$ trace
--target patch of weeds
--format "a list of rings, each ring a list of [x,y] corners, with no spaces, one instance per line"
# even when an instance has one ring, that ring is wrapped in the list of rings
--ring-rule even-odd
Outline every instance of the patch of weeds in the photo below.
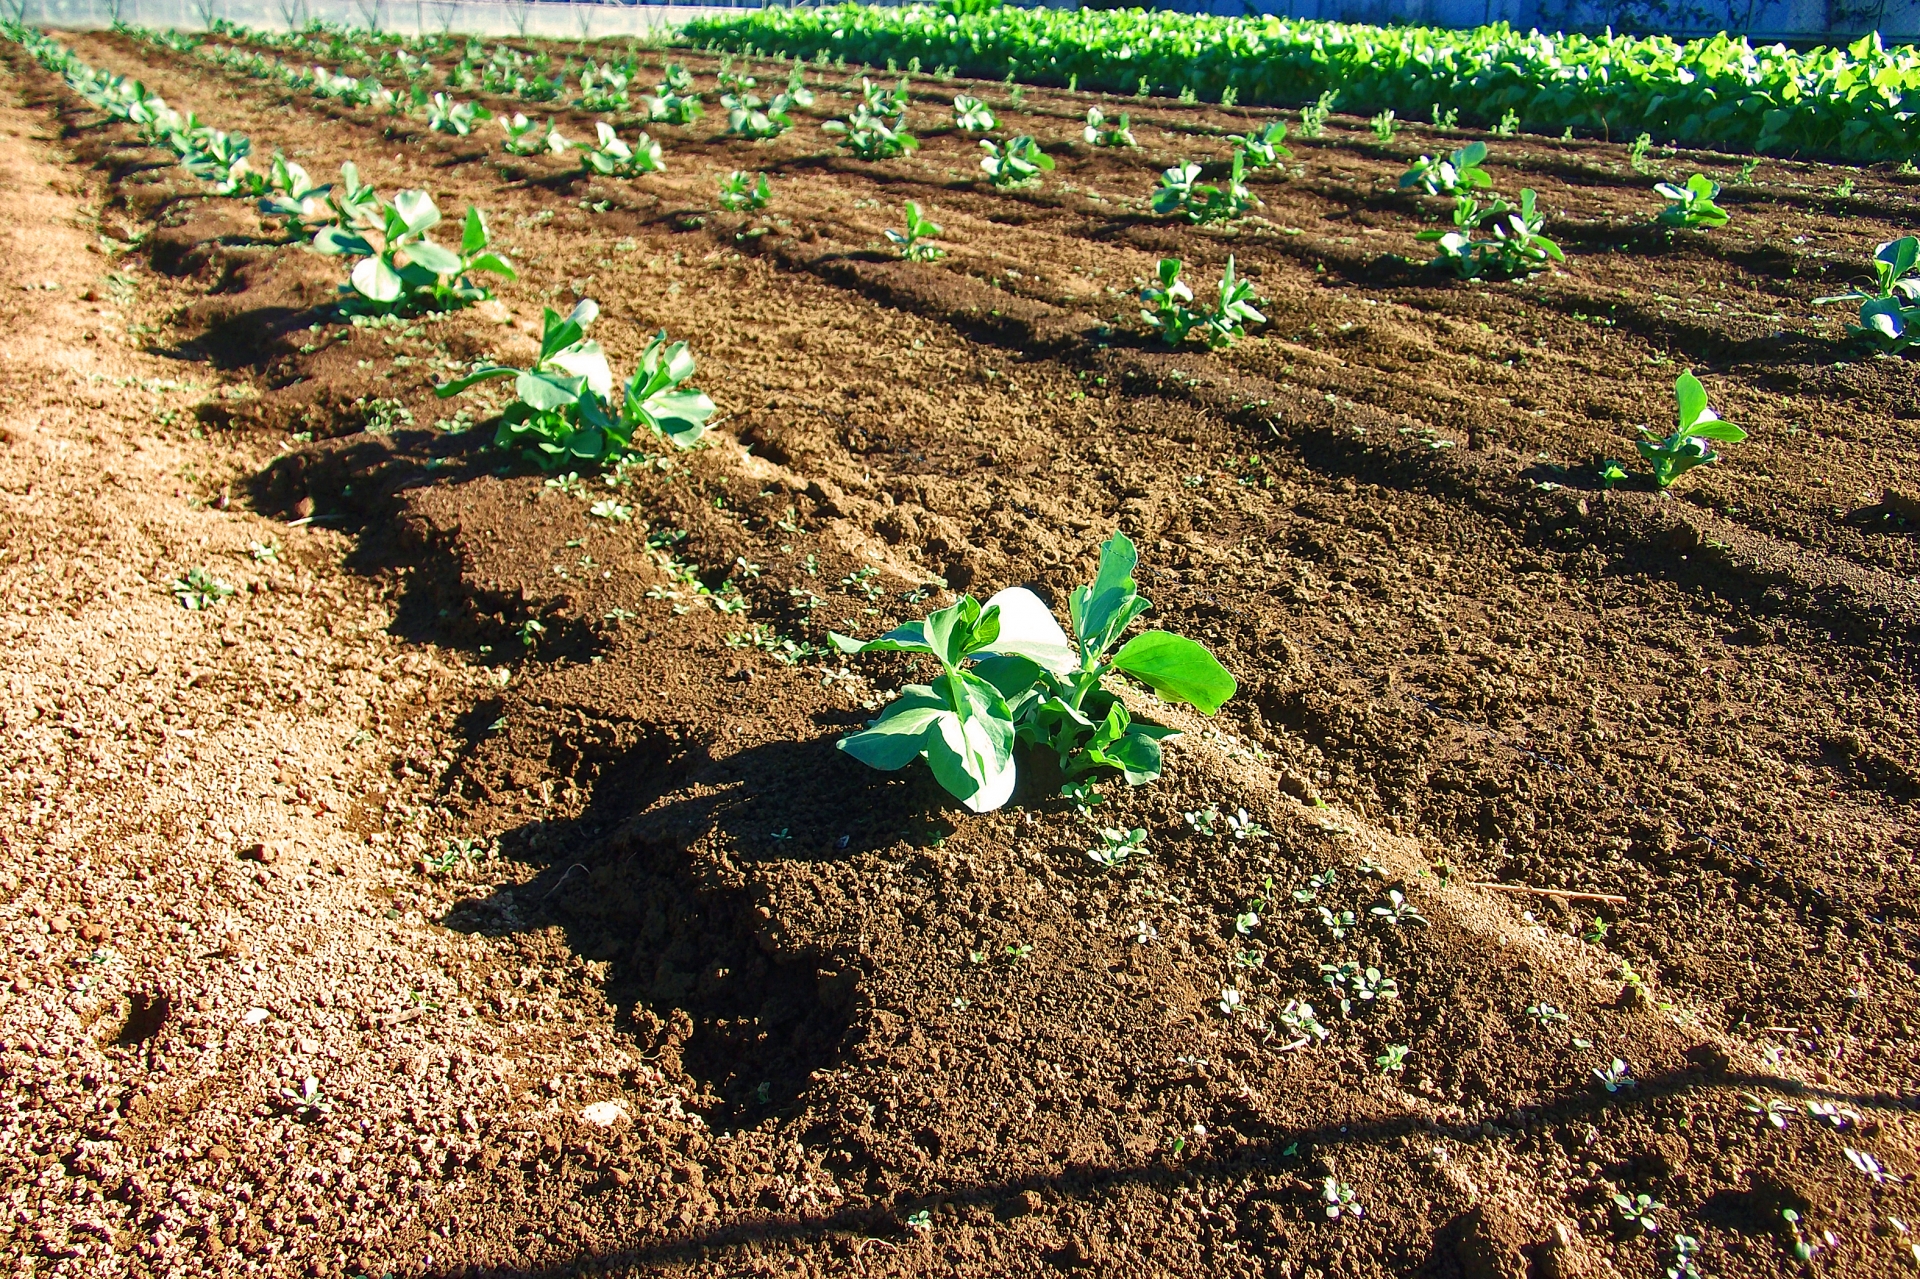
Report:
[[[237,588],[213,576],[205,567],[193,567],[186,574],[170,583],[168,588],[185,608],[191,611],[199,611],[212,608],[234,595]]]

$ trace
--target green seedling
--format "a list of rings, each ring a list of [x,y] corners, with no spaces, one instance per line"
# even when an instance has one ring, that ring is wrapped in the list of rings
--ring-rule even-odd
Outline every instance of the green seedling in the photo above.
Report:
[[[1021,135],[1002,145],[983,139],[979,145],[987,152],[980,165],[988,175],[992,185],[1003,189],[1025,185],[1037,180],[1041,172],[1054,170],[1054,161],[1041,150],[1038,144],[1031,136]]]
[[[1628,158],[1630,167],[1637,173],[1651,177],[1657,173],[1657,167],[1647,158],[1652,143],[1651,134],[1643,132],[1634,139],[1629,148]]]
[[[1398,124],[1395,112],[1389,107],[1369,120],[1369,126],[1378,142],[1384,144],[1390,143],[1394,137]]]
[[[227,196],[259,196],[265,192],[265,178],[249,168],[250,141],[242,135],[228,134],[219,130],[202,128],[196,131],[191,129],[171,135],[170,139],[184,166],[193,176],[207,183],[212,194]]]
[[[1690,1235],[1680,1234],[1673,1237],[1673,1258],[1665,1270],[1666,1279],[1705,1279],[1696,1262],[1701,1245],[1698,1239]]]
[[[1341,1012],[1345,1016],[1351,1016],[1356,1003],[1364,1006],[1378,1000],[1397,999],[1399,993],[1396,981],[1373,967],[1363,967],[1352,960],[1337,964],[1324,964],[1319,967],[1324,981],[1339,1000]]]
[[[1151,605],[1134,590],[1135,547],[1117,531],[1102,547],[1097,579],[1070,594],[1071,640],[1042,601],[1023,587],[1008,588],[982,604],[966,594],[953,606],[866,643],[833,633],[831,640],[843,653],[902,652],[932,656],[942,670],[932,685],[909,685],[867,729],[841,740],[840,748],[873,767],[892,771],[925,757],[939,783],[975,813],[998,809],[1011,796],[1015,775],[1012,750],[1015,739],[1053,751],[1068,778],[1104,768],[1115,769],[1133,786],[1153,780],[1162,772],[1161,742],[1174,730],[1135,719],[1105,681],[1126,674],[1169,702],[1188,704],[1210,716],[1236,691],[1235,679],[1199,644],[1166,631],[1147,630],[1120,644],[1121,634]]]
[[[1598,466],[1598,480],[1603,490],[1610,490],[1629,477],[1623,463],[1616,459],[1603,459]]]
[[[1236,1015],[1240,1010],[1244,1001],[1242,993],[1236,987],[1223,987],[1220,992],[1220,996],[1217,1005],[1222,1014],[1230,1017]]]
[[[678,63],[669,63],[663,81],[657,85],[654,94],[640,96],[640,107],[649,122],[662,122],[684,126],[693,124],[704,113],[700,98],[694,91],[693,75]]]
[[[1227,817],[1227,825],[1230,833],[1235,840],[1244,840],[1266,835],[1270,833],[1248,814],[1246,808],[1241,808]]]
[[[1228,184],[1222,187],[1200,182],[1203,167],[1188,161],[1163,171],[1160,185],[1150,198],[1150,208],[1160,216],[1181,215],[1197,225],[1229,221],[1242,215],[1259,203],[1245,183],[1245,152],[1236,149]]]
[[[1702,229],[1722,227],[1730,221],[1730,216],[1715,202],[1721,190],[1720,185],[1697,172],[1689,178],[1684,186],[1666,182],[1657,183],[1654,190],[1669,203],[1659,213],[1656,220],[1662,225]]]
[[[1488,154],[1486,143],[1474,141],[1452,152],[1442,159],[1423,154],[1400,178],[1398,184],[1401,190],[1418,187],[1429,195],[1454,195],[1492,187],[1492,178],[1482,166]]]
[[[1116,123],[1110,122],[1099,106],[1088,106],[1082,135],[1088,145],[1103,148],[1134,148],[1138,145],[1130,127],[1130,116],[1123,112]]]
[[[1148,834],[1142,827],[1128,830],[1112,828],[1102,828],[1099,832],[1102,842],[1100,847],[1087,850],[1087,856],[1096,864],[1107,869],[1116,869],[1124,865],[1133,854],[1143,850]]]
[[[1542,234],[1546,219],[1537,209],[1534,191],[1523,188],[1518,209],[1497,198],[1490,207],[1482,207],[1471,194],[1456,195],[1453,230],[1431,229],[1420,232],[1415,239],[1438,244],[1432,265],[1452,270],[1464,280],[1489,274],[1502,278],[1525,276],[1544,268],[1549,261],[1565,262],[1564,254],[1556,243]],[[1491,235],[1480,235],[1482,229],[1490,229]]]
[[[1659,1229],[1656,1213],[1665,1207],[1664,1203],[1645,1193],[1630,1196],[1624,1193],[1617,1192],[1612,1195],[1612,1205],[1623,1224],[1630,1228],[1636,1227],[1648,1233],[1656,1233]]]
[[[1622,1059],[1613,1058],[1605,1068],[1595,1068],[1591,1073],[1596,1082],[1610,1094],[1615,1094],[1637,1087],[1636,1082],[1631,1075],[1628,1066]]]
[[[1737,443],[1747,438],[1742,428],[1720,419],[1709,406],[1705,389],[1689,370],[1680,375],[1675,384],[1678,423],[1674,433],[1661,438],[1642,426],[1643,438],[1637,442],[1638,450],[1651,466],[1656,484],[1663,490],[1692,468],[1717,462],[1720,456],[1713,446],[1715,442]]]
[[[719,181],[719,202],[722,208],[734,212],[763,209],[771,202],[771,192],[769,182],[765,173],[757,174],[757,183],[753,176],[744,171],[733,171]]]
[[[1287,1004],[1276,1013],[1276,1021],[1301,1043],[1329,1038],[1331,1032],[1319,1021],[1312,1005],[1298,1000],[1289,1000]]]
[[[1322,1200],[1327,1220],[1337,1220],[1343,1217],[1358,1219],[1364,1217],[1366,1211],[1357,1201],[1355,1192],[1351,1186],[1332,1176],[1326,1176],[1322,1184]]]
[[[463,136],[469,136],[477,124],[493,118],[491,112],[477,102],[456,102],[443,93],[434,93],[427,104],[427,120],[429,130]]]
[[[1357,925],[1355,914],[1350,910],[1334,910],[1324,905],[1317,905],[1315,908],[1321,925],[1327,929],[1334,940],[1343,940]]]
[[[341,291],[346,296],[342,308],[356,314],[403,315],[454,310],[491,297],[491,291],[471,279],[476,272],[518,278],[512,263],[489,248],[490,234],[483,213],[470,205],[462,229],[461,247],[457,252],[428,240],[428,233],[441,222],[441,214],[428,192],[416,190],[399,192],[390,203],[357,204],[345,225],[322,227],[313,239],[313,246],[320,254],[359,257]]]
[[[216,606],[235,594],[237,588],[215,577],[204,567],[193,567],[184,576],[171,582],[168,587],[183,607],[191,611],[203,611]]]
[[[1570,1019],[1567,1014],[1552,1003],[1541,1001],[1527,1008],[1526,1012],[1543,1030],[1555,1022],[1563,1023]]]
[[[918,148],[918,142],[904,127],[904,108],[891,116],[875,111],[864,101],[850,116],[847,121],[831,120],[822,125],[822,130],[839,139],[859,159],[874,160],[898,157]]]
[[[1244,152],[1248,166],[1255,169],[1279,167],[1284,159],[1292,159],[1292,152],[1282,144],[1287,134],[1287,125],[1283,120],[1274,119],[1262,128],[1243,135],[1229,135],[1226,140]]]
[[[1179,346],[1191,335],[1199,333],[1211,349],[1224,349],[1244,335],[1247,323],[1265,323],[1265,316],[1253,305],[1260,300],[1249,282],[1236,277],[1234,257],[1230,255],[1223,272],[1216,305],[1211,311],[1200,311],[1186,305],[1194,299],[1191,289],[1179,278],[1183,264],[1177,259],[1161,259],[1158,265],[1159,285],[1142,290],[1142,301],[1147,304],[1140,314],[1149,328],[1170,346]]]
[[[1370,907],[1369,914],[1387,924],[1397,926],[1407,925],[1428,926],[1429,921],[1422,916],[1399,889],[1389,889],[1387,902]]]
[[[1316,102],[1302,109],[1301,116],[1301,136],[1310,139],[1321,137],[1324,132],[1326,122],[1332,112],[1338,97],[1338,90],[1328,90],[1320,95]]]
[[[1782,1131],[1786,1130],[1797,1110],[1782,1098],[1762,1098],[1756,1093],[1742,1093],[1743,1110],[1755,1116],[1763,1123]]]
[[[765,102],[746,87],[721,96],[721,104],[728,114],[728,134],[764,141],[777,137],[793,127],[791,111],[795,104],[787,93],[776,94],[770,102]]]
[[[435,388],[443,399],[490,379],[514,377],[517,399],[502,415],[494,446],[521,451],[547,472],[570,466],[611,463],[634,448],[634,436],[642,433],[686,449],[698,444],[715,409],[710,398],[686,384],[695,371],[695,361],[684,342],[670,342],[663,330],[650,341],[616,404],[612,371],[600,345],[583,334],[598,314],[597,304],[583,299],[566,318],[545,309],[540,353],[530,370],[488,365]]]
[[[955,127],[963,132],[976,133],[988,132],[997,127],[997,121],[985,101],[961,93],[953,98],[953,115]]]
[[[875,115],[893,117],[903,116],[908,106],[907,82],[904,78],[892,87],[876,84],[870,78],[862,77],[862,107]]]
[[[597,67],[591,65],[580,76],[581,96],[577,104],[585,110],[597,112],[619,112],[628,110],[630,105],[629,91],[631,76],[628,72],[610,65],[603,64]]]
[[[643,131],[632,145],[620,138],[612,127],[604,122],[595,122],[597,142],[594,147],[583,149],[584,170],[607,176],[632,176],[661,171],[665,169],[663,147]]]
[[[1389,1046],[1378,1056],[1374,1059],[1374,1063],[1383,1075],[1403,1073],[1406,1059],[1412,1053],[1409,1045],[1394,1044]]]
[[[1920,333],[1920,277],[1914,274],[1920,266],[1920,237],[1906,236],[1877,246],[1873,259],[1875,282],[1872,292],[1857,289],[1844,294],[1813,299],[1815,305],[1858,301],[1860,324],[1848,326],[1852,337],[1868,340],[1891,354],[1904,350]]]
[[[1061,787],[1059,793],[1073,805],[1077,814],[1084,819],[1091,820],[1094,808],[1106,801],[1093,783],[1085,779],[1079,779],[1066,782]]]
[[[899,250],[903,259],[916,262],[933,262],[944,255],[944,250],[932,242],[942,235],[942,226],[925,217],[917,201],[907,201],[905,207],[905,230],[900,231],[889,228],[884,231],[887,237]]]
[[[1497,136],[1511,137],[1519,131],[1520,119],[1516,110],[1509,107],[1503,113],[1501,117],[1491,131]]]
[[[257,209],[264,216],[285,218],[289,228],[299,234],[310,234],[312,230],[337,218],[337,212],[328,200],[331,184],[315,185],[304,167],[276,153],[268,173],[269,194],[258,201]]]
[[[501,118],[502,127],[508,136],[502,146],[508,153],[521,156],[543,154],[562,155],[574,145],[560,134],[550,121],[537,125],[521,114]]]
[[[1207,809],[1183,812],[1183,818],[1196,833],[1210,838],[1217,835],[1216,825],[1221,816],[1218,808],[1209,806]]]

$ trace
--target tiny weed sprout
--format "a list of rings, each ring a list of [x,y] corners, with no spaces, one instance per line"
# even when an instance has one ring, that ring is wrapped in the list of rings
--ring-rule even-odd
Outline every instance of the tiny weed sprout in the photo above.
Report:
[[[1713,446],[1715,442],[1736,443],[1747,438],[1742,428],[1720,419],[1709,406],[1705,389],[1689,370],[1680,375],[1675,384],[1678,425],[1672,434],[1661,438],[1642,426],[1643,438],[1637,442],[1638,451],[1651,466],[1656,484],[1663,490],[1693,467],[1716,463],[1720,456]]]
[[[1357,1219],[1364,1216],[1364,1208],[1357,1202],[1355,1192],[1351,1186],[1328,1175],[1322,1182],[1322,1199],[1325,1215],[1328,1220],[1337,1220],[1344,1216],[1350,1218]]]
[[[1127,830],[1104,828],[1099,831],[1102,843],[1099,848],[1088,850],[1087,855],[1093,862],[1107,869],[1116,869],[1124,865],[1133,854],[1143,849],[1148,833],[1142,828]]]
[[[1621,1059],[1614,1057],[1606,1068],[1594,1068],[1591,1075],[1601,1087],[1611,1095],[1634,1088],[1636,1084],[1630,1073],[1627,1064]]]
[[[1326,121],[1331,115],[1338,98],[1338,90],[1329,90],[1321,94],[1314,104],[1302,108],[1300,136],[1310,139],[1317,138],[1323,135]]]
[[[507,135],[502,148],[509,153],[520,156],[529,156],[544,153],[556,155],[562,154],[574,145],[559,134],[550,121],[538,126],[521,113],[501,118],[502,127]]]
[[[1429,195],[1455,195],[1492,187],[1492,179],[1482,166],[1488,154],[1486,143],[1474,141],[1440,159],[1424,154],[1399,178],[1398,185],[1402,190],[1418,187]]]
[[[884,232],[889,241],[898,247],[903,259],[916,262],[932,262],[943,256],[945,251],[931,241],[938,239],[942,232],[941,226],[925,217],[917,202],[907,201],[905,207],[905,228],[903,232],[889,228]]]
[[[1398,1074],[1404,1071],[1405,1062],[1411,1051],[1409,1045],[1390,1045],[1382,1053],[1374,1059],[1375,1066],[1384,1074]]]
[[[1371,907],[1369,913],[1384,922],[1394,926],[1408,925],[1427,926],[1429,922],[1417,911],[1400,890],[1393,889],[1388,891],[1388,902]]]
[[[1782,1208],[1781,1215],[1789,1242],[1790,1250],[1795,1258],[1802,1263],[1811,1262],[1820,1244],[1806,1239],[1800,1232],[1801,1216],[1794,1208]]]
[[[954,126],[964,132],[979,133],[991,131],[996,127],[997,121],[985,101],[961,93],[953,99]]]
[[[1680,1234],[1673,1237],[1673,1258],[1665,1270],[1666,1279],[1704,1279],[1698,1267],[1696,1260],[1700,1247],[1698,1239],[1690,1235]]]
[[[471,281],[473,273],[490,273],[514,280],[517,274],[511,263],[489,249],[490,235],[483,213],[476,207],[469,207],[462,229],[461,249],[456,252],[431,241],[426,235],[442,221],[440,212],[427,191],[401,191],[390,201],[359,202],[347,225],[323,227],[314,237],[313,248],[322,254],[360,257],[341,292],[346,295],[343,309],[359,314],[402,315],[453,310],[492,296],[490,290]],[[343,165],[343,188],[348,173]]]
[[[1227,825],[1230,833],[1235,840],[1242,840],[1267,835],[1269,832],[1250,816],[1245,808],[1241,808],[1227,818]]]
[[[193,567],[182,577],[170,583],[168,588],[185,608],[191,611],[202,611],[218,605],[236,593],[235,587],[215,577],[205,568]]]
[[[1384,976],[1374,967],[1362,967],[1356,962],[1348,961],[1337,965],[1325,964],[1320,966],[1322,979],[1338,999],[1343,1016],[1351,1016],[1357,1003],[1363,1006],[1378,1000],[1397,999],[1399,992],[1394,978]]]
[[[1398,122],[1393,109],[1387,108],[1369,120],[1369,125],[1377,141],[1383,144],[1390,143],[1394,137]]]
[[[620,138],[612,127],[603,121],[595,122],[597,141],[593,147],[583,149],[584,170],[606,176],[631,176],[662,171],[665,167],[663,147],[643,131],[632,145]]]
[[[1221,990],[1217,1006],[1223,1014],[1231,1017],[1239,1011],[1243,1002],[1243,996],[1236,988],[1224,986]]]
[[[1669,203],[1658,214],[1656,220],[1662,225],[1701,229],[1717,228],[1726,225],[1731,217],[1715,203],[1721,189],[1719,184],[1696,172],[1683,186],[1665,182],[1657,183],[1654,190]]]
[[[955,605],[865,643],[835,633],[829,636],[841,653],[902,652],[931,656],[942,670],[932,685],[910,685],[863,731],[842,739],[839,748],[872,767],[891,771],[924,757],[940,784],[975,813],[995,810],[1007,802],[1014,786],[1014,740],[1054,751],[1067,778],[1110,767],[1135,786],[1158,778],[1162,768],[1161,744],[1174,730],[1135,719],[1106,681],[1112,675],[1128,675],[1168,702],[1189,704],[1210,717],[1238,688],[1233,678],[1201,645],[1167,631],[1145,630],[1120,645],[1121,634],[1151,605],[1136,592],[1132,574],[1138,558],[1131,540],[1117,531],[1102,547],[1096,581],[1070,593],[1071,640],[1038,597],[1023,587],[1008,588],[982,604],[965,594]]]
[[[1130,116],[1123,112],[1116,123],[1109,120],[1098,106],[1090,106],[1086,113],[1083,137],[1088,145],[1101,148],[1134,148],[1138,146],[1130,127]]]
[[[986,139],[979,144],[987,152],[981,163],[993,186],[1003,189],[1025,185],[1036,180],[1042,171],[1054,170],[1054,161],[1041,150],[1038,144],[1031,136],[1021,135],[1011,139],[1002,146]]]
[[[1336,911],[1324,905],[1319,905],[1315,907],[1320,922],[1328,931],[1335,941],[1344,940],[1348,933],[1356,927],[1356,917],[1353,911],[1349,910]]]
[[[1541,1001],[1527,1008],[1526,1013],[1543,1029],[1557,1022],[1565,1022],[1569,1020],[1568,1014],[1551,1003]]]
[[[1245,166],[1245,151],[1235,150],[1229,183],[1225,188],[1201,182],[1202,166],[1188,161],[1163,171],[1160,185],[1151,196],[1150,207],[1154,213],[1162,216],[1181,215],[1196,224],[1226,222],[1239,217],[1259,203],[1244,182]]]
[[[771,202],[771,192],[769,182],[765,173],[758,174],[756,183],[755,176],[743,171],[733,171],[719,181],[719,203],[723,209],[736,212],[763,209]]]
[[[1063,783],[1059,793],[1073,805],[1077,814],[1085,819],[1091,820],[1093,808],[1106,801],[1092,782],[1083,779]]]
[[[1913,274],[1920,265],[1920,237],[1906,236],[1877,246],[1873,259],[1876,280],[1872,292],[1856,290],[1843,294],[1813,299],[1815,305],[1858,301],[1860,324],[1849,326],[1850,336],[1872,342],[1888,354],[1903,351],[1920,333],[1920,277]]]
[[[1761,1098],[1758,1094],[1747,1092],[1741,1094],[1744,1111],[1757,1117],[1762,1123],[1783,1131],[1787,1128],[1796,1110],[1791,1104],[1780,1098]]]
[[[1201,835],[1212,837],[1217,834],[1216,825],[1220,818],[1219,809],[1212,807],[1206,809],[1183,812],[1183,818],[1194,831]]]
[[[521,450],[547,472],[565,465],[609,463],[632,449],[635,434],[642,431],[686,449],[700,441],[715,407],[709,397],[685,384],[695,371],[695,361],[683,342],[670,343],[663,330],[650,341],[616,405],[612,372],[601,346],[583,333],[598,313],[597,304],[585,299],[564,319],[547,308],[540,352],[531,370],[489,365],[436,387],[436,394],[444,399],[490,379],[514,377],[517,399],[502,416],[494,441],[496,447]]]
[[[1302,1043],[1312,1040],[1324,1040],[1332,1034],[1319,1021],[1312,1005],[1298,1000],[1290,1000],[1275,1016],[1279,1023]]]
[[[1262,128],[1243,135],[1229,135],[1226,140],[1245,153],[1248,166],[1255,169],[1278,167],[1284,159],[1292,159],[1292,152],[1282,144],[1287,134],[1287,126],[1283,120],[1275,119]]]
[[[1658,1232],[1659,1226],[1655,1214],[1665,1207],[1664,1203],[1644,1193],[1631,1196],[1617,1192],[1612,1197],[1613,1208],[1623,1223],[1630,1228],[1635,1227],[1649,1233]]]
[[[1842,1149],[1849,1163],[1858,1171],[1876,1184],[1897,1184],[1902,1178],[1886,1171],[1876,1157],[1869,1153],[1849,1146]]]
[[[1159,285],[1142,290],[1142,299],[1148,306],[1140,314],[1149,328],[1170,346],[1179,346],[1190,336],[1198,332],[1212,349],[1224,349],[1244,334],[1247,323],[1264,323],[1266,317],[1253,305],[1260,300],[1249,282],[1236,277],[1234,258],[1230,255],[1222,275],[1217,306],[1210,311],[1200,311],[1185,304],[1193,300],[1192,290],[1179,278],[1183,264],[1177,259],[1161,259],[1158,267]]]

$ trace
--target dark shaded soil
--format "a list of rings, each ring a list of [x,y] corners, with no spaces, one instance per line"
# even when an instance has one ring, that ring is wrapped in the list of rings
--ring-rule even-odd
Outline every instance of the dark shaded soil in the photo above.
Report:
[[[504,971],[539,931],[602,977],[580,1017],[614,1027],[649,1063],[619,1080],[630,1117],[604,1130],[562,1115],[448,1175],[409,1233],[332,1263],[328,1217],[301,1224],[322,1269],[443,1273],[1002,1273],[1035,1265],[1117,1274],[1659,1275],[1685,1232],[1713,1276],[1778,1275],[1790,1266],[1785,1207],[1837,1273],[1891,1274],[1907,1254],[1915,1002],[1917,545],[1913,366],[1849,349],[1836,314],[1810,308],[1916,220],[1912,178],[1769,161],[1739,185],[1727,157],[1653,157],[1668,177],[1703,169],[1726,181],[1734,225],[1711,235],[1650,231],[1653,197],[1619,145],[1492,138],[1497,187],[1535,186],[1571,261],[1533,281],[1461,285],[1410,263],[1441,208],[1391,190],[1408,157],[1467,136],[1410,130],[1385,147],[1347,120],[1257,185],[1261,216],[1228,231],[1170,225],[1143,210],[1157,170],[1188,156],[1219,160],[1238,113],[1134,102],[1139,153],[1097,153],[1077,141],[1085,97],[918,80],[919,154],[870,166],[828,149],[813,120],[765,146],[664,127],[668,172],[628,183],[498,154],[496,132],[460,140],[247,83],[119,36],[86,36],[79,52],[327,174],[350,157],[378,186],[427,185],[446,209],[480,203],[524,275],[494,305],[398,330],[311,327],[338,270],[271,237],[245,209],[144,180],[126,137],[73,117],[77,153],[107,169],[155,264],[207,289],[176,325],[183,346],[258,385],[217,424],[242,433],[311,432],[256,478],[253,501],[355,529],[368,568],[405,574],[398,632],[497,673],[498,693],[436,719],[438,831],[499,841],[500,856],[429,910],[440,928],[484,939]],[[781,659],[831,628],[871,635],[948,597],[1025,583],[1060,604],[1115,526],[1137,538],[1158,623],[1206,641],[1241,681],[1217,723],[1179,714],[1166,777],[1077,817],[1036,760],[1006,812],[966,816],[921,772],[871,774],[832,748],[913,670],[902,660]],[[598,335],[623,370],[658,327],[690,342],[722,415],[713,447],[564,487],[506,465],[430,386],[477,355],[528,356],[538,307],[598,299]],[[1133,293],[1166,254],[1208,287],[1229,255],[1259,286],[1271,324],[1226,354],[1157,350],[1141,336]],[[1632,456],[1632,424],[1668,421],[1674,375],[1690,366],[1752,438],[1666,494],[1597,484],[1598,459]],[[930,126],[956,88],[980,92],[1059,161],[1036,189],[996,194],[977,181],[977,144]],[[927,204],[953,251],[938,265],[890,261],[881,236],[907,198]],[[1351,960],[1395,978],[1399,997],[1341,1017],[1321,968]],[[734,167],[771,173],[776,202],[758,217],[715,212],[714,179]],[[1116,873],[1084,854],[1102,823],[1148,829],[1148,855]],[[517,1026],[508,1000],[486,1016],[565,1059],[572,1027]],[[1201,834],[1187,814],[1246,810],[1266,834]],[[1614,1193],[1659,1199],[1657,1235],[1622,1220]],[[1331,1036],[1300,1036],[1280,1019],[1292,999],[1314,1003]],[[240,1154],[260,1187],[280,1175],[269,1145]],[[1744,1094],[1785,1100],[1783,1130],[1749,1112]],[[1328,1220],[1330,1178],[1366,1211]],[[1401,891],[1425,924],[1370,913]],[[1618,1058],[1636,1082],[1606,1092],[1595,1077]],[[1487,886],[1618,895],[1623,905]],[[841,111],[830,74],[814,119]],[[1316,908],[1356,914],[1336,937]],[[1870,1180],[1849,1149],[1898,1176]]]

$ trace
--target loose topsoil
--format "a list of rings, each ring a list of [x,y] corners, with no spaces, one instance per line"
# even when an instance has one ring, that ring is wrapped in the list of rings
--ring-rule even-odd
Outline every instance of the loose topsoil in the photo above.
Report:
[[[1470,135],[1415,127],[1385,143],[1347,119],[1252,181],[1264,207],[1231,229],[1192,229],[1143,208],[1161,167],[1220,158],[1253,116],[1216,107],[1127,101],[1140,149],[1096,152],[1079,138],[1088,96],[914,78],[918,154],[864,164],[817,129],[857,98],[857,72],[812,71],[820,102],[772,144],[658,125],[668,170],[630,182],[500,153],[492,126],[466,139],[228,75],[199,58],[103,33],[69,37],[80,55],[328,177],[349,158],[382,190],[426,186],[450,215],[477,203],[522,274],[472,310],[382,329],[330,318],[341,269],[200,186],[12,50],[5,52],[5,437],[6,742],[1,1246],[22,1274],[542,1275],[624,1273],[1658,1276],[1690,1235],[1702,1275],[1771,1277],[1798,1267],[1879,1276],[1913,1265],[1916,905],[1920,466],[1912,363],[1863,355],[1815,298],[1855,282],[1875,244],[1916,226],[1916,178],[1767,159],[1652,153],[1657,176],[1714,175],[1734,222],[1710,235],[1651,227],[1652,185],[1618,143],[1490,138],[1497,189],[1535,188],[1569,263],[1525,282],[1465,284],[1429,271],[1414,236],[1446,211],[1394,188],[1408,161]],[[876,774],[833,748],[918,670],[906,659],[826,656],[827,629],[871,635],[967,592],[1025,583],[1061,607],[1116,527],[1138,541],[1152,621],[1206,642],[1241,682],[1217,719],[1174,710],[1166,776],[1078,814],[1037,756],[1005,811],[965,814],[919,768]],[[689,342],[720,412],[711,446],[578,477],[542,477],[488,447],[500,393],[437,401],[431,386],[479,357],[530,358],[542,308],[589,296],[620,372],[658,328]],[[1142,335],[1136,290],[1172,255],[1204,298],[1231,254],[1269,320],[1229,352],[1165,351]],[[1749,438],[1662,495],[1641,479],[1603,490],[1597,463],[1631,456],[1635,425],[1670,426],[1674,376],[1690,366]],[[987,188],[976,141],[940,125],[954,91],[976,92],[1059,163],[1030,190]],[[944,226],[944,261],[901,263],[881,236],[911,198]],[[762,214],[717,211],[717,177],[765,170],[776,196]],[[189,611],[169,585],[199,566],[237,591]],[[1088,858],[1106,826],[1149,835],[1119,870]],[[1325,980],[1345,963],[1393,983],[1370,1001]],[[712,97],[716,61],[677,52]]]

